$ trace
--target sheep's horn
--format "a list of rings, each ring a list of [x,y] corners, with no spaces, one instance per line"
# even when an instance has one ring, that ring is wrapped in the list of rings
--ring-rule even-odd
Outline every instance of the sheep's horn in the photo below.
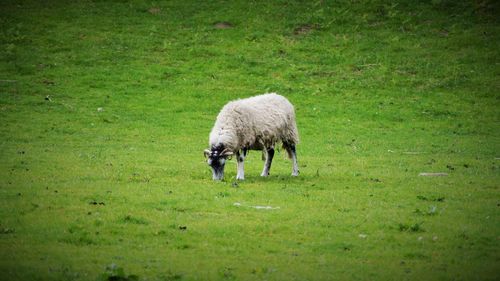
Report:
[[[210,155],[211,151],[207,149],[205,149],[204,152],[204,156],[207,157]]]
[[[229,151],[229,149],[227,148],[225,149],[221,152],[222,157],[223,156],[232,156],[233,154],[233,152]]]

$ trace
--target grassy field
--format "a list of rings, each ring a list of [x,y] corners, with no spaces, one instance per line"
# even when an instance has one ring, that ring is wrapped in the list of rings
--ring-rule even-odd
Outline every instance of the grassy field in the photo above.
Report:
[[[0,280],[498,280],[500,276],[500,60],[500,12],[496,1],[479,0],[385,1],[79,1],[1,1],[0,15]],[[203,156],[216,115],[227,101],[272,91],[284,95],[295,105],[301,142],[297,148],[301,173],[297,178],[290,177],[291,165],[283,150],[277,153],[269,178],[259,177],[263,165],[260,152],[251,152],[246,163],[246,181],[235,182],[236,161],[227,164],[225,181],[215,183]],[[449,174],[441,177],[418,176],[423,172]]]

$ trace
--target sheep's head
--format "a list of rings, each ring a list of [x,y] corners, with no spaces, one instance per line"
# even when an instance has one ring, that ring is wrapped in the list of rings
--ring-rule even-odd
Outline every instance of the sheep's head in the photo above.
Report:
[[[213,180],[222,180],[224,176],[224,169],[226,161],[234,154],[222,145],[214,146],[210,149],[205,149],[204,154],[207,159],[208,165],[212,168],[213,176]]]

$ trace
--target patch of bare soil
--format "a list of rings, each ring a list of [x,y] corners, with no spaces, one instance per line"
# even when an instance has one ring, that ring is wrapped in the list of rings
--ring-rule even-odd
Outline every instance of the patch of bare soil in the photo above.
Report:
[[[234,25],[232,23],[228,22],[218,22],[214,24],[214,28],[219,29],[229,29],[234,28]]]
[[[296,35],[304,35],[308,34],[313,31],[319,28],[318,27],[318,26],[314,24],[304,24],[295,28],[293,32]]]

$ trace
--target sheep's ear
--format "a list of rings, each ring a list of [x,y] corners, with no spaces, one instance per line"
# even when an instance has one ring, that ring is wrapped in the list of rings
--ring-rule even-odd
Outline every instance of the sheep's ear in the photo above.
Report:
[[[205,158],[206,158],[210,155],[211,151],[207,149],[206,150],[205,148],[204,153]]]

